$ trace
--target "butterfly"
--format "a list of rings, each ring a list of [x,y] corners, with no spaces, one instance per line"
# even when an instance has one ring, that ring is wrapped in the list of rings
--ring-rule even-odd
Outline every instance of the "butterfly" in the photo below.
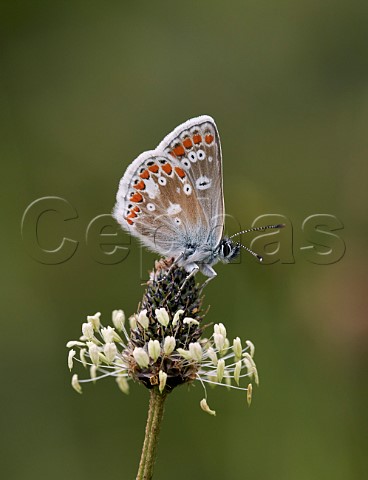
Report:
[[[189,278],[200,270],[210,280],[217,275],[213,267],[219,261],[228,263],[239,255],[240,249],[244,248],[261,261],[261,257],[232,238],[245,232],[270,228],[279,228],[284,225],[273,225],[246,230],[229,237],[224,237],[224,207],[222,161],[220,137],[214,119],[206,114],[184,122],[167,135],[155,150],[143,152],[128,167],[119,184],[113,216],[123,228],[139,239],[149,249],[163,256],[174,257],[173,265],[185,268]]]

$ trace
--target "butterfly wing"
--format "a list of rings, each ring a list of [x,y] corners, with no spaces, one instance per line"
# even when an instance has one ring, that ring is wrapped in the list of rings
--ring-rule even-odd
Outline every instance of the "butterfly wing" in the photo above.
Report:
[[[191,247],[199,253],[201,249],[213,250],[222,238],[224,219],[224,209],[222,189],[222,168],[220,140],[214,120],[207,116],[201,116],[187,121],[178,127],[163,140],[155,150],[143,153],[130,165],[120,182],[114,216],[120,224],[132,234],[140,239],[146,246],[162,255],[177,256]]]
[[[224,202],[221,145],[217,127],[212,117],[203,115],[199,117],[191,119],[179,126],[162,141],[157,148],[170,157],[176,158],[187,174],[195,192],[194,198],[199,202],[207,220],[209,235],[205,242],[213,246],[217,246],[223,236],[224,222]]]

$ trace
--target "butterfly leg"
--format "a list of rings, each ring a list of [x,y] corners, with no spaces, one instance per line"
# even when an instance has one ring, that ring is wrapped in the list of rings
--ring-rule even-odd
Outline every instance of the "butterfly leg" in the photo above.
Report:
[[[202,264],[200,268],[202,273],[208,277],[206,281],[203,283],[200,289],[200,293],[202,293],[203,290],[210,281],[214,279],[217,275],[216,271],[210,266],[206,264]]]
[[[184,281],[180,287],[178,294],[178,296],[179,296],[184,287],[190,278],[194,276],[199,270],[199,268],[197,264],[193,263],[186,266],[186,268],[187,272],[189,269],[189,272]]]

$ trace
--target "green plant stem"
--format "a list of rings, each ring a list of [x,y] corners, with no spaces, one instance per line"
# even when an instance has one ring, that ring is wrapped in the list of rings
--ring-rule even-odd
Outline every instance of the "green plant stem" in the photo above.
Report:
[[[150,397],[146,427],[145,432],[145,436],[138,472],[136,480],[151,480],[153,476],[153,472],[158,442],[159,433],[164,411],[164,403],[166,398],[166,394],[160,394],[157,388],[152,388],[150,391]]]

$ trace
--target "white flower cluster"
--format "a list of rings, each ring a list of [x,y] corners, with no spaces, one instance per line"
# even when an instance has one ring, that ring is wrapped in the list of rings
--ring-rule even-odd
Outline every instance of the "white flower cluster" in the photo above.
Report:
[[[90,378],[81,380],[74,374],[72,378],[72,386],[78,393],[82,393],[81,383],[95,381],[101,378],[112,376],[123,393],[129,393],[128,381],[134,378],[134,373],[137,369],[149,379],[155,376],[158,380],[151,385],[157,384],[160,392],[164,391],[173,374],[170,370],[164,371],[163,366],[170,363],[175,364],[175,373],[190,370],[195,373],[194,378],[200,381],[206,393],[205,384],[222,385],[247,392],[247,400],[250,405],[252,390],[252,386],[249,382],[252,378],[258,385],[258,373],[253,359],[255,347],[250,341],[246,341],[244,349],[239,337],[235,338],[231,344],[227,337],[226,327],[221,323],[215,324],[212,337],[194,342],[178,345],[178,333],[199,325],[198,321],[189,317],[182,318],[184,311],[179,309],[172,318],[165,308],[160,308],[155,311],[154,321],[165,327],[170,334],[161,338],[147,339],[142,347],[134,346],[125,327],[125,316],[123,310],[114,310],[112,314],[112,322],[114,326],[102,326],[99,312],[92,316],[87,316],[87,322],[82,324],[82,336],[76,341],[71,341],[66,344],[69,349],[68,362],[69,369],[72,370],[75,361],[79,361],[85,368],[89,368]],[[130,317],[129,322],[131,330],[137,329],[138,324],[143,333],[148,330],[150,322],[145,309],[138,314]],[[216,414],[209,407],[205,397],[200,403],[201,409],[212,415]],[[240,381],[244,378],[248,378],[248,386],[240,387]]]

